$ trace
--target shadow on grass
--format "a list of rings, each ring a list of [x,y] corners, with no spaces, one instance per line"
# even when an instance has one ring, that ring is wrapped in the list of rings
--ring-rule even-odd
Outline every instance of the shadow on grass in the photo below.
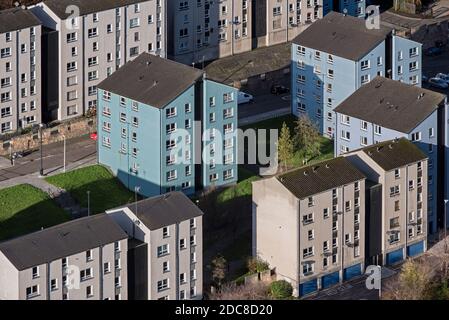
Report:
[[[70,215],[65,211],[56,205],[50,197],[19,211],[10,217],[0,222],[0,241],[2,241],[20,236],[59,224],[70,220]]]

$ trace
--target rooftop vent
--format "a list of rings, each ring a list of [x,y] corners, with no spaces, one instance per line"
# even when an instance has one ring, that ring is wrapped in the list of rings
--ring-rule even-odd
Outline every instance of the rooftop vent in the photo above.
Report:
[[[423,92],[424,93],[420,93],[418,96],[418,100],[422,99],[424,97],[425,93]]]
[[[388,145],[389,149],[393,149],[393,145],[391,144]]]
[[[304,176],[307,176],[308,175],[307,171],[304,171]]]
[[[329,164],[326,164],[325,166],[328,170],[330,168]]]
[[[312,168],[313,172],[316,172],[319,167],[317,166],[315,166]]]
[[[384,148],[382,146],[378,146],[377,148],[377,152],[379,152]]]

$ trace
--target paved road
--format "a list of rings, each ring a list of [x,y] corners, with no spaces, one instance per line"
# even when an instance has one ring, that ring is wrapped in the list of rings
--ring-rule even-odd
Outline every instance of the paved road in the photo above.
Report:
[[[269,93],[266,94],[254,96],[255,101],[252,103],[239,105],[238,110],[238,114],[239,120],[257,115],[274,111],[287,108],[290,106],[290,101],[289,94],[286,94],[278,96]]]
[[[96,146],[95,141],[89,139],[89,135],[67,140],[66,151],[66,165],[84,160],[90,161],[96,157]],[[5,168],[0,170],[0,181],[2,181],[39,172],[40,168],[40,151],[36,151],[25,157],[16,160],[14,167]],[[63,141],[48,145],[44,145],[43,150],[43,159],[44,175],[63,167]]]

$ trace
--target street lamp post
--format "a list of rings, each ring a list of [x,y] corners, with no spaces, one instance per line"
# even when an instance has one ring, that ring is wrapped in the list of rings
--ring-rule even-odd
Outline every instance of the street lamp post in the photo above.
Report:
[[[87,191],[87,198],[88,212],[87,211],[89,217],[90,215],[90,191]]]
[[[44,176],[43,161],[43,128],[43,124],[39,124],[40,140],[40,177],[42,177]]]
[[[449,200],[447,199],[445,199],[444,202],[444,234],[445,252],[447,252],[447,204]]]
[[[65,174],[66,170],[66,138],[64,134],[63,137],[63,147],[64,145],[63,150],[63,171]]]

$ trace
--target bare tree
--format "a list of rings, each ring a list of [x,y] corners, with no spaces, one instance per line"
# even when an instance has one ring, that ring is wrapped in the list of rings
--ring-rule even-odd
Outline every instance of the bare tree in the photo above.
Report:
[[[223,256],[219,255],[213,259],[211,263],[212,267],[212,277],[214,281],[219,285],[217,286],[221,286],[222,282],[224,279],[226,275],[227,262],[225,258]]]

